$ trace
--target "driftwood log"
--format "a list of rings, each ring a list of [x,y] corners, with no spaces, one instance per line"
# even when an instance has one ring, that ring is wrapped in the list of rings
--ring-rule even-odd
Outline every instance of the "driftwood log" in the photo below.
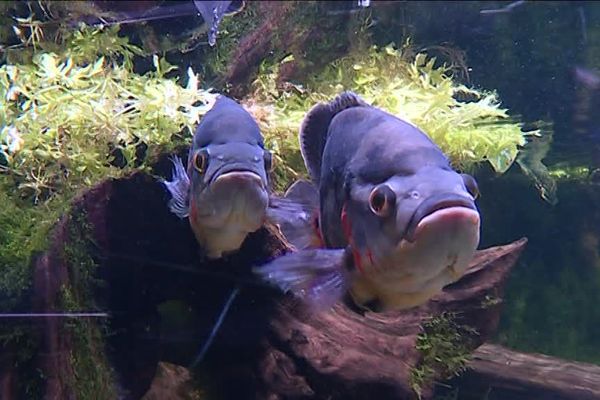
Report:
[[[230,94],[241,99],[251,88],[251,83],[254,79],[261,63],[266,60],[271,60],[278,65],[275,83],[278,88],[290,90],[290,84],[330,63],[338,57],[347,53],[349,48],[355,44],[356,40],[354,33],[361,19],[353,13],[350,13],[349,2],[327,1],[312,2],[300,1],[264,1],[248,3],[246,7],[252,7],[256,26],[242,37],[229,58],[227,69],[217,81],[219,85],[230,84]],[[280,64],[282,58],[293,55],[293,59]],[[377,6],[386,2],[376,2]]]
[[[270,384],[270,390],[283,398],[317,398],[362,399],[366,398],[395,399],[415,398],[415,394],[410,384],[411,369],[419,367],[422,354],[415,348],[417,335],[422,332],[422,325],[428,318],[447,312],[456,312],[461,324],[475,328],[479,334],[463,338],[472,351],[495,332],[499,320],[502,291],[505,280],[527,241],[523,239],[508,245],[491,248],[478,252],[472,263],[473,273],[454,285],[447,287],[446,291],[423,306],[410,311],[360,315],[343,304],[338,304],[331,312],[317,315],[301,312],[285,304],[277,307],[277,312],[271,320],[272,332],[269,342],[269,351],[262,363],[263,379]],[[423,399],[430,397],[432,387],[421,387]]]
[[[541,354],[533,353],[529,354],[517,352],[498,345],[484,344],[475,351],[467,371],[450,384],[459,388],[460,399],[481,399],[498,400],[502,399],[521,400],[541,399],[548,400],[595,400],[600,399],[600,366],[586,363],[573,362]]]
[[[249,269],[289,250],[273,228],[264,228],[251,235],[237,254],[225,259],[211,262],[204,260],[186,221],[179,220],[166,209],[167,193],[154,177],[143,173],[137,173],[125,178],[108,180],[83,193],[74,203],[72,212],[57,223],[49,250],[38,259],[34,267],[34,311],[39,312],[61,311],[61,290],[65,287],[77,288],[80,277],[65,252],[71,241],[82,236],[72,229],[83,216],[89,229],[89,250],[98,264],[93,275],[103,282],[89,294],[97,308],[109,312],[109,334],[88,346],[98,360],[106,358],[117,373],[114,382],[123,398],[139,399],[149,390],[160,361],[187,367],[205,342],[224,303],[234,287],[239,286],[241,290],[208,352],[195,372],[209,398],[232,399],[262,398],[267,399],[309,398],[338,399],[368,398],[392,399],[415,398],[415,393],[409,382],[411,370],[422,363],[422,355],[414,346],[425,321],[444,312],[455,312],[457,323],[474,328],[479,334],[463,336],[465,347],[472,351],[491,336],[497,328],[504,282],[526,244],[526,239],[478,252],[473,262],[473,272],[422,307],[405,312],[361,315],[342,303],[329,312],[312,316],[296,301],[256,281]],[[46,399],[64,399],[79,398],[72,382],[83,379],[72,360],[75,334],[67,329],[65,319],[48,318],[39,323],[41,342],[35,366],[45,375],[43,392]],[[169,177],[171,165],[166,157],[155,166],[154,174]],[[420,386],[424,399],[432,394],[431,385],[427,382]]]

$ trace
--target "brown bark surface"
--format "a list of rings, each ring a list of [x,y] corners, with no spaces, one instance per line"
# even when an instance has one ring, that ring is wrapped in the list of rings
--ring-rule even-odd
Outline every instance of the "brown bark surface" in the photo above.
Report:
[[[509,272],[515,264],[526,243],[526,238],[510,244],[479,251],[471,264],[471,273],[458,282],[448,287],[443,293],[422,306],[409,311],[360,315],[344,304],[337,304],[332,311],[315,315],[285,303],[277,307],[277,312],[270,322],[272,331],[261,369],[264,381],[272,398],[298,398],[359,399],[363,398],[396,399],[413,398],[415,394],[409,384],[411,369],[418,366],[422,356],[415,347],[417,335],[422,331],[421,326],[430,317],[446,312],[456,312],[460,323],[475,328],[480,334],[476,336],[464,338],[470,348],[474,349],[486,340],[495,332],[499,320],[501,301],[490,303],[490,299],[501,299],[504,285]],[[431,388],[423,387],[423,398],[431,394]]]
[[[475,351],[468,370],[458,379],[452,383],[460,386],[460,399],[478,399],[485,398],[491,400],[509,399],[516,400],[546,399],[551,400],[591,400],[600,399],[600,366],[591,364],[575,362],[535,353],[521,353],[495,344],[484,344]]]
[[[206,390],[219,398],[305,398],[350,399],[376,396],[382,399],[412,398],[414,394],[408,382],[410,370],[422,361],[414,343],[424,321],[445,311],[456,312],[460,323],[477,329],[480,335],[464,338],[470,348],[475,349],[495,331],[499,317],[504,284],[526,243],[526,239],[478,252],[472,263],[471,273],[422,307],[403,312],[361,315],[344,304],[338,304],[331,311],[315,315],[309,313],[296,301],[257,281],[250,269],[290,250],[272,228],[264,228],[250,235],[238,253],[224,259],[210,262],[202,257],[187,221],[178,219],[167,210],[167,191],[152,177],[142,172],[125,178],[108,180],[87,191],[75,201],[73,212],[85,216],[92,235],[90,249],[99,263],[95,275],[104,282],[92,294],[99,308],[110,313],[109,334],[106,338],[106,350],[126,399],[139,399],[150,387],[160,361],[188,367],[206,340],[227,298],[236,285],[242,288],[198,371],[206,383]],[[65,319],[44,319],[39,325],[43,339],[37,367],[46,375],[46,399],[71,398],[73,379],[79,379],[69,357],[71,340],[64,332]],[[74,218],[67,214],[56,227],[50,248],[35,264],[35,312],[57,311],[60,288],[73,282],[73,267],[65,259],[63,250],[69,239],[67,226]],[[154,168],[157,175],[169,176],[171,166],[166,157]],[[432,391],[425,387],[424,398]]]

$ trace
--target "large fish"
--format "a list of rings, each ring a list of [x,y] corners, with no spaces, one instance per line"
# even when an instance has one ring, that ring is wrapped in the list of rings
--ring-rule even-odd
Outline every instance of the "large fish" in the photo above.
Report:
[[[298,249],[254,270],[265,280],[302,298],[317,309],[328,308],[349,293],[357,305],[375,311],[409,308],[423,303],[463,275],[479,243],[480,217],[474,201],[478,193],[476,182],[471,176],[455,172],[440,149],[418,128],[388,113],[369,105],[352,92],[344,92],[329,103],[315,105],[304,119],[300,132],[301,151],[313,184],[299,180],[288,191],[285,198],[273,203],[272,216],[287,237]],[[314,218],[309,217],[311,205],[318,210]],[[307,232],[313,226],[315,235]],[[322,248],[314,248],[319,241]]]
[[[241,105],[224,96],[219,96],[211,109],[202,119],[195,132],[188,158],[187,172],[179,158],[173,158],[174,167],[173,180],[163,182],[172,196],[169,202],[170,210],[181,218],[188,218],[197,240],[205,250],[208,258],[219,258],[238,249],[248,234],[257,230],[263,225],[269,200],[268,181],[268,173],[271,169],[272,157],[270,152],[264,148],[264,143],[259,127],[252,117]]]

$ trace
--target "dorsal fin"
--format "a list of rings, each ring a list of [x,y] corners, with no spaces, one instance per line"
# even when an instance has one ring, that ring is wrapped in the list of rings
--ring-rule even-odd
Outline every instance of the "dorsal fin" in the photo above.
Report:
[[[299,138],[302,155],[307,169],[314,184],[318,185],[321,173],[321,165],[323,152],[327,139],[328,129],[331,122],[335,115],[348,108],[364,106],[369,107],[369,105],[356,94],[350,91],[345,91],[328,103],[320,103],[312,107],[305,117],[300,128]]]

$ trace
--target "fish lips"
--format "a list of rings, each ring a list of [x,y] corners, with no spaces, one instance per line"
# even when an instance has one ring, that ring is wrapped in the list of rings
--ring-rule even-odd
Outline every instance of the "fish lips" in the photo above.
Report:
[[[268,202],[268,189],[266,179],[261,176],[261,172],[241,165],[232,164],[222,168],[211,178],[208,189],[211,195],[233,204],[238,204],[240,200],[239,197],[244,197],[249,204],[253,204],[252,208],[256,211],[266,209]]]
[[[451,193],[445,193],[426,198],[417,208],[413,214],[405,232],[404,239],[412,243],[416,241],[419,226],[425,218],[441,210],[444,210],[452,208],[461,208],[466,209],[463,211],[471,210],[470,214],[473,214],[473,223],[477,224],[479,221],[478,211],[473,199],[463,195]]]
[[[247,183],[251,183],[255,184],[264,190],[267,190],[267,186],[266,173],[258,169],[243,163],[234,163],[225,165],[218,169],[214,173],[210,178],[208,184],[209,187],[215,187],[225,183],[226,182]]]
[[[268,206],[268,189],[266,180],[261,177],[260,172],[240,165],[229,164],[220,168],[211,178],[208,183],[193,201],[204,203],[198,212],[198,217],[203,219],[203,225],[214,227],[224,224],[239,223],[246,229],[260,223]]]
[[[219,185],[229,183],[250,184],[254,184],[262,189],[265,189],[265,184],[260,176],[256,173],[252,171],[246,170],[232,170],[218,175],[211,184],[211,187],[215,187]]]

